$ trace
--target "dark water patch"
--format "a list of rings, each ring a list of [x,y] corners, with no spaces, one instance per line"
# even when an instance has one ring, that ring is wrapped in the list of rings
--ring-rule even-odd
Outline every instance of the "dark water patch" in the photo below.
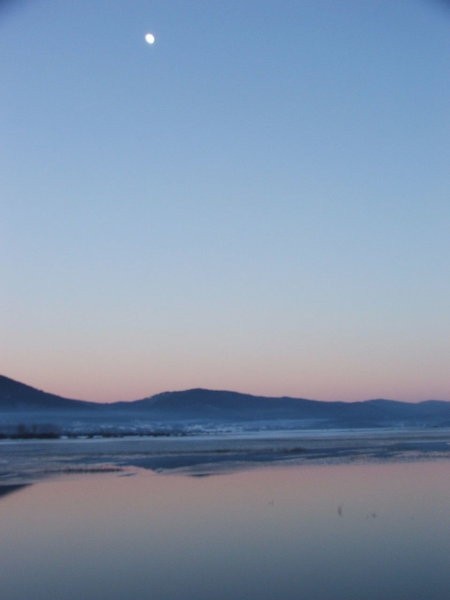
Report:
[[[18,492],[27,487],[28,487],[29,484],[1,484],[0,487],[0,498],[16,492]]]

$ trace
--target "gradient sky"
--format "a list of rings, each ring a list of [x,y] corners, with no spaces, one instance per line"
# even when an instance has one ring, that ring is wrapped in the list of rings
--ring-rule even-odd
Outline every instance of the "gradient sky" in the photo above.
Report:
[[[389,397],[403,400],[450,399],[450,200],[449,195],[450,9],[440,0],[189,0],[10,0],[0,9],[1,261],[0,373],[40,388],[71,397],[102,401],[133,399],[166,390],[201,387],[337,400]],[[146,45],[143,35],[150,30],[158,38],[153,46]]]

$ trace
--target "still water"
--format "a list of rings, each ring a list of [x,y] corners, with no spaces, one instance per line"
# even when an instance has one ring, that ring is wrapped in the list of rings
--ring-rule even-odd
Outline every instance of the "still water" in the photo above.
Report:
[[[357,600],[447,600],[450,596],[450,460],[407,463],[277,466],[199,477],[176,474],[159,474],[137,469],[125,477],[123,473],[75,475],[42,481],[0,498],[0,593],[2,600],[113,600],[150,598],[157,600],[275,600]]]

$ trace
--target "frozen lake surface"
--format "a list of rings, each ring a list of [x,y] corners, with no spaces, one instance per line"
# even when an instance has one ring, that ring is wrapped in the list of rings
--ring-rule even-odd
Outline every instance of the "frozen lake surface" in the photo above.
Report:
[[[450,470],[444,432],[418,436],[413,433],[381,433],[351,436],[335,432],[334,437],[309,434],[301,439],[287,435],[270,440],[261,438],[114,440],[2,443],[0,449],[2,484],[0,495],[0,575],[2,600],[80,600],[113,600],[151,598],[158,600],[297,600],[302,597],[317,600],[447,600],[450,596]]]
[[[178,437],[138,437],[114,439],[80,439],[36,441],[0,441],[0,485],[28,483],[56,474],[128,469],[133,467],[144,468],[159,472],[178,471],[199,475],[239,469],[264,464],[291,464],[330,463],[413,460],[450,458],[450,429],[409,430],[375,429],[371,430],[318,430],[257,432],[241,434],[209,435]]]

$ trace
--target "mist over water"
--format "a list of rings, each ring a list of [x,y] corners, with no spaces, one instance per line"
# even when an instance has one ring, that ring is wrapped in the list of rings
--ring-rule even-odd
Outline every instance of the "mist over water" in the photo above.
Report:
[[[91,599],[156,598],[160,600],[294,599],[337,600],[364,598],[371,600],[444,600],[450,593],[449,552],[450,497],[448,493],[450,461],[381,464],[274,466],[204,477],[190,477],[180,473],[158,474],[138,469],[125,473],[77,475],[47,480],[0,497],[0,555],[3,600]]]

